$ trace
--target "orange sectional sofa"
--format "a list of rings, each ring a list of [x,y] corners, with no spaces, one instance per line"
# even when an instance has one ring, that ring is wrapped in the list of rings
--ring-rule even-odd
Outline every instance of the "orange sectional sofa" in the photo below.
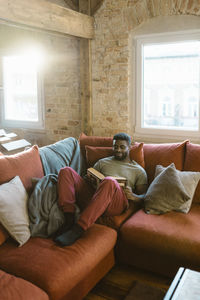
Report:
[[[187,267],[200,271],[200,260],[199,256],[200,246],[200,183],[196,190],[190,211],[186,214],[174,211],[161,215],[148,215],[138,206],[131,205],[123,215],[110,218],[102,216],[73,246],[60,248],[50,238],[46,239],[32,236],[23,246],[19,247],[15,240],[11,237],[2,225],[0,225],[0,287],[2,300],[11,300],[15,294],[15,299],[35,299],[39,300],[48,299],[65,299],[74,300],[83,299],[88,292],[113,266],[116,258],[119,262],[142,268],[172,277],[180,266]],[[152,144],[134,143],[130,152],[131,158],[135,160],[145,168],[148,176],[149,182],[153,181],[156,164],[167,166],[173,162],[178,170],[200,171],[200,145],[193,144],[187,141],[181,143],[159,144]],[[18,174],[29,195],[33,189],[31,178],[36,177],[42,178],[44,175],[38,147],[34,146],[28,150],[15,155],[0,157],[0,184],[7,182]],[[97,160],[112,154],[112,138],[81,135],[79,141],[81,150],[89,167]]]
[[[199,254],[200,250],[200,183],[198,183],[193,199],[190,210],[187,214],[179,212],[173,211],[160,215],[146,214],[143,209],[133,206],[123,215],[111,218],[100,217],[101,224],[106,224],[118,230],[118,235],[117,244],[115,248],[116,257],[118,262],[138,267],[171,277],[173,277],[181,266],[200,271],[200,258]],[[153,181],[156,165],[167,166],[174,162],[177,170],[186,171],[200,172],[200,145],[191,143],[188,141],[177,143],[148,144],[140,143],[134,143],[131,152],[132,158],[145,168],[148,176],[148,180],[149,184]],[[80,143],[83,153],[85,153],[87,161],[89,165],[99,159],[112,154],[112,139],[103,137],[89,137],[83,134],[80,137]]]

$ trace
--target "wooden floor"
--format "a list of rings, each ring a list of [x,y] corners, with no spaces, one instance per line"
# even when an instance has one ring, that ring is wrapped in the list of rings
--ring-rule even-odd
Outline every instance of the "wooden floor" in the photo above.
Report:
[[[133,284],[136,280],[140,282],[146,283],[149,285],[161,288],[167,291],[172,280],[168,278],[156,275],[151,273],[128,266],[124,266],[116,265],[112,269],[93,289],[83,300],[123,300],[129,292]]]

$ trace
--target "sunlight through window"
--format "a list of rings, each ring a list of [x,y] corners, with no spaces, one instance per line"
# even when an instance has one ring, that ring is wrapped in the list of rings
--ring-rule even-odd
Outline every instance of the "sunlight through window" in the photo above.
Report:
[[[41,118],[41,96],[39,80],[39,72],[42,62],[42,56],[39,52],[35,51],[29,51],[25,54],[18,55],[12,56],[2,56],[3,78],[3,98],[4,118],[5,122],[30,122],[34,124],[39,122]]]

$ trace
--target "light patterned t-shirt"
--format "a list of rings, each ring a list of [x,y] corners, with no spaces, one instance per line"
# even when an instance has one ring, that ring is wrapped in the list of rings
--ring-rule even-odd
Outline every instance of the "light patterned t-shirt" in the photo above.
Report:
[[[147,175],[145,170],[136,162],[132,160],[131,162],[125,162],[117,160],[116,160],[114,156],[113,156],[101,159],[95,163],[94,168],[95,169],[100,172],[105,176],[115,176],[124,177],[126,178],[128,182],[128,186],[130,186],[133,190],[134,191],[137,185],[140,185],[147,184]]]

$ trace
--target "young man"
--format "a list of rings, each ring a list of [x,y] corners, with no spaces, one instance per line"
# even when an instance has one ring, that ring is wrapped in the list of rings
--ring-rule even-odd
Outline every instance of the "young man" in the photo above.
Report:
[[[95,169],[104,174],[105,178],[95,191],[90,184],[76,173],[72,168],[66,167],[61,169],[58,176],[58,184],[59,204],[66,216],[70,228],[55,238],[55,242],[63,246],[71,245],[103,214],[107,216],[113,216],[122,214],[128,207],[129,200],[137,202],[141,201],[142,195],[146,192],[147,186],[147,176],[145,170],[138,164],[134,161],[130,161],[129,153],[131,145],[131,140],[130,136],[124,133],[118,133],[113,138],[113,156],[101,159],[94,165]],[[128,183],[126,187],[122,188],[117,181],[109,176],[118,176],[127,178]],[[77,204],[81,212],[78,221],[74,224],[75,203]]]

